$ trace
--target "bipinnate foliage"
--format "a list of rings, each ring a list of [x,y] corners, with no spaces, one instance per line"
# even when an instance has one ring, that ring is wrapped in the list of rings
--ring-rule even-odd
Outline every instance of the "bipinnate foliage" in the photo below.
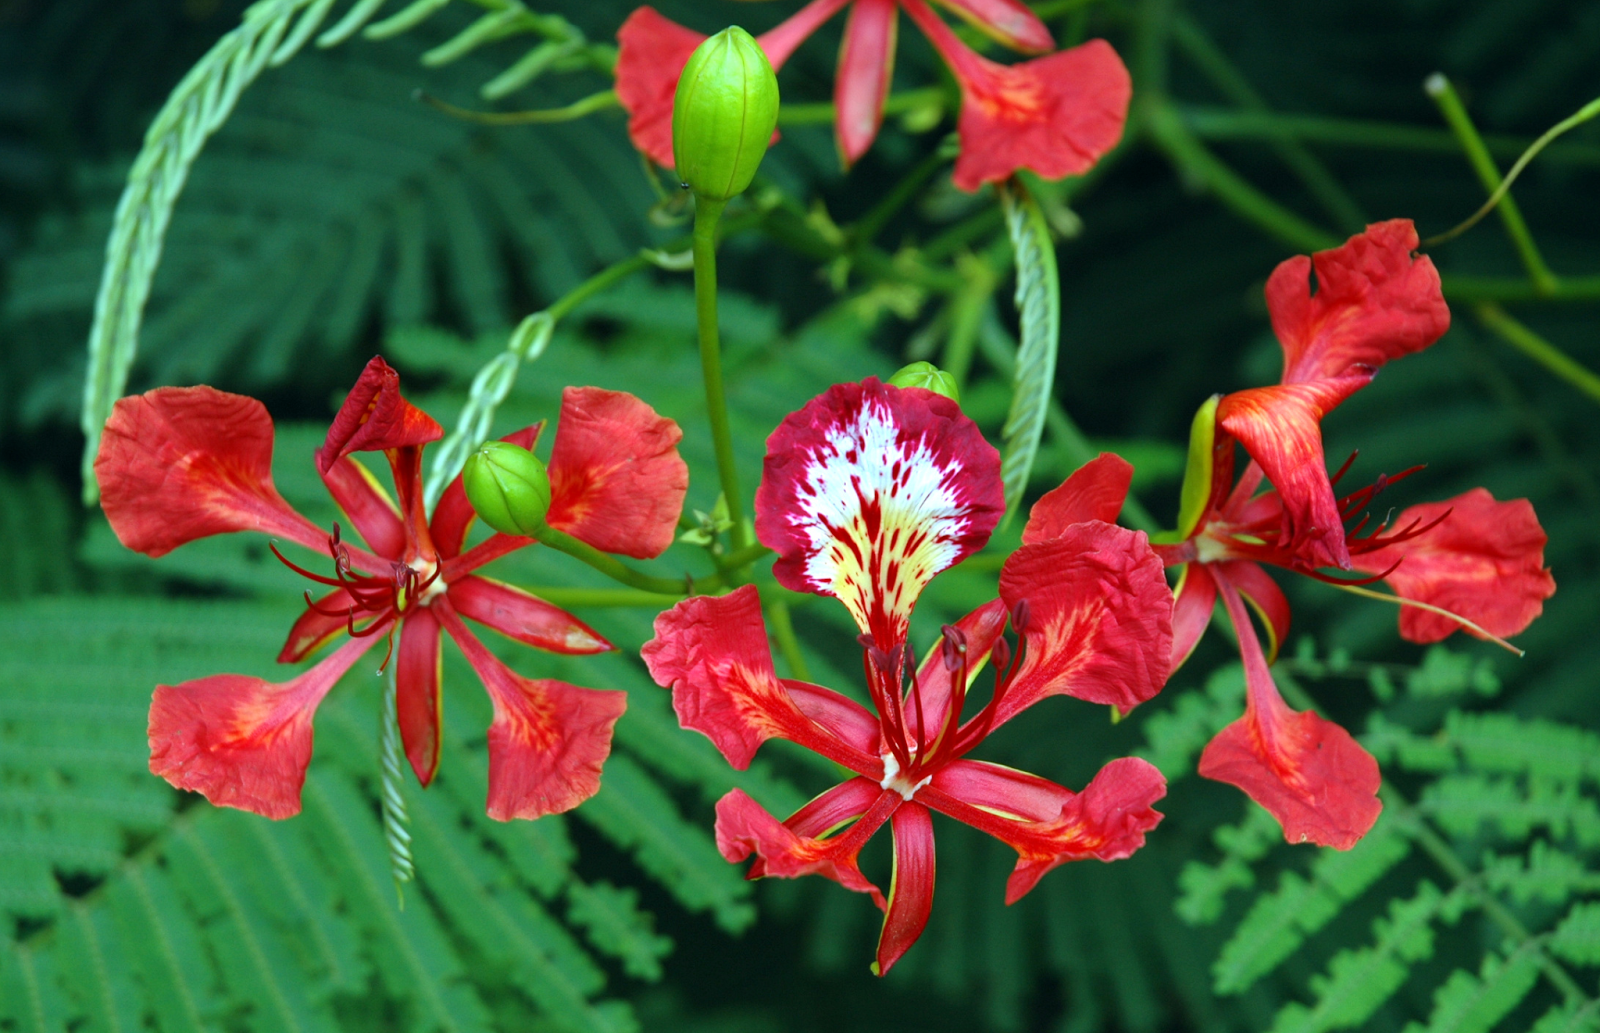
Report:
[[[1216,830],[1217,861],[1190,861],[1180,876],[1179,916],[1193,924],[1218,922],[1226,909],[1238,917],[1211,968],[1214,990],[1221,995],[1240,994],[1294,962],[1295,972],[1320,964],[1298,995],[1280,1008],[1270,1028],[1277,1033],[1366,1028],[1400,996],[1415,1000],[1432,989],[1425,1020],[1408,1023],[1407,1032],[1491,1030],[1514,1013],[1540,1031],[1600,1029],[1600,1006],[1581,971],[1600,963],[1600,905],[1586,898],[1600,890],[1594,871],[1600,846],[1600,736],[1586,729],[1506,713],[1470,710],[1472,695],[1493,695],[1499,686],[1490,671],[1436,645],[1412,671],[1318,659],[1307,651],[1278,666],[1280,684],[1355,676],[1390,703],[1370,716],[1362,741],[1385,767],[1384,813],[1372,831],[1349,852],[1319,851],[1280,873],[1270,890],[1256,870],[1285,851],[1271,819],[1252,805],[1244,822]],[[1357,927],[1371,925],[1365,944],[1339,948],[1322,931]],[[1234,890],[1258,888],[1241,913],[1225,899]],[[1472,936],[1445,933],[1459,925],[1476,929]]]

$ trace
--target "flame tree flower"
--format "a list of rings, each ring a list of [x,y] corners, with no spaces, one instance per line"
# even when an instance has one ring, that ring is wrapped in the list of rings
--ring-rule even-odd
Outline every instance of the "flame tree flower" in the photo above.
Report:
[[[345,631],[349,640],[304,673],[281,684],[228,673],[155,689],[149,724],[152,772],[213,802],[280,819],[296,813],[312,747],[312,713],[332,686],[374,643],[387,637],[393,654],[400,731],[410,764],[424,787],[434,778],[440,752],[440,632],[448,633],[470,662],[492,699],[487,813],[495,819],[530,818],[570,809],[594,794],[626,694],[522,677],[495,657],[463,622],[466,617],[527,645],[555,652],[586,655],[614,648],[577,618],[509,585],[475,574],[479,567],[533,541],[499,534],[465,550],[473,515],[458,476],[427,519],[422,498],[422,446],[441,437],[440,425],[401,396],[398,375],[380,358],[373,358],[343,404],[315,458],[323,482],[366,548],[319,528],[291,508],[271,482],[273,423],[258,400],[205,387],[163,388],[120,400],[108,422],[95,469],[107,518],[124,546],[153,557],[210,534],[255,530],[328,554],[334,566],[330,577],[281,560],[328,591],[293,624],[278,660],[297,663]],[[568,389],[564,396],[550,467],[553,497],[548,522],[598,549],[640,557],[656,556],[670,544],[688,478],[676,448],[681,431],[631,395],[592,388]],[[393,472],[393,499],[351,453],[383,451]],[[507,439],[531,449],[543,424],[521,430]]]
[[[945,7],[1002,44],[1023,53],[1046,55],[1008,66],[988,60],[965,45],[924,0],[813,0],[786,21],[757,39],[776,71],[803,41],[846,5],[851,6],[835,80],[836,138],[844,165],[852,165],[866,152],[878,132],[892,77],[899,9],[923,31],[955,76],[963,98],[958,128],[961,146],[954,172],[955,185],[970,192],[1027,168],[1050,180],[1085,172],[1121,139],[1131,92],[1131,77],[1113,48],[1101,39],[1053,54],[1054,42],[1046,26],[1019,0],[940,0]],[[662,166],[672,166],[671,110],[677,79],[689,56],[705,36],[671,21],[649,7],[640,7],[621,26],[616,74],[617,97],[629,114],[629,134],[636,147]]]
[[[1161,773],[1142,759],[1110,761],[1080,794],[1033,775],[967,757],[990,733],[1044,697],[1063,694],[1128,709],[1159,692],[1169,666],[1171,595],[1146,536],[1097,520],[1077,521],[1048,543],[1024,547],[1005,562],[999,596],[944,629],[940,645],[918,666],[907,642],[909,620],[920,591],[935,575],[985,545],[1004,508],[998,455],[952,400],[924,389],[892,387],[872,380],[835,386],[784,420],[770,438],[757,504],[757,536],[778,554],[773,573],[789,589],[836,597],[859,626],[871,710],[828,688],[776,677],[755,587],[746,586],[722,597],[691,597],[660,616],[642,654],[656,682],[670,688],[682,726],[705,733],[735,768],[745,769],[762,741],[786,738],[837,762],[854,775],[780,822],[738,789],[717,803],[717,846],[731,863],[756,855],[748,877],[822,875],[870,896],[886,913],[874,968],[885,974],[921,934],[931,909],[935,868],[932,811],[956,818],[1009,844],[1020,856],[1005,891],[1008,904],[1025,895],[1047,871],[1069,860],[1126,858],[1162,818],[1150,806],[1166,792]],[[894,872],[887,900],[857,867],[860,848],[887,822],[894,842]],[[987,665],[996,671],[992,696],[975,714],[962,713],[978,672]]]
[[[1378,764],[1342,727],[1311,712],[1293,712],[1282,698],[1268,668],[1291,623],[1288,601],[1263,563],[1348,587],[1384,578],[1402,603],[1399,632],[1411,642],[1436,642],[1460,627],[1479,637],[1499,639],[1526,629],[1556,586],[1543,564],[1544,534],[1527,499],[1499,502],[1480,487],[1446,502],[1415,506],[1374,527],[1364,512],[1378,493],[1417,467],[1338,498],[1334,488],[1351,463],[1330,477],[1325,464],[1319,420],[1373,378],[1384,362],[1428,347],[1448,329],[1449,316],[1431,260],[1412,256],[1419,239],[1408,219],[1371,225],[1339,248],[1284,261],[1265,288],[1272,323],[1285,354],[1282,383],[1210,399],[1195,416],[1177,531],[1156,537],[1156,551],[1178,574],[1174,619],[1174,668],[1186,660],[1204,633],[1219,597],[1238,637],[1247,685],[1246,713],[1213,738],[1200,759],[1200,774],[1238,786],[1279,820],[1287,840],[1349,849],[1371,828],[1380,811]],[[1128,489],[1131,466],[1108,454],[1086,465],[1035,507],[1034,525],[1057,508],[1114,518]],[[1235,442],[1243,446],[1250,463],[1234,480]],[[1264,649],[1245,606],[1259,614],[1269,640]],[[1328,568],[1366,572],[1369,577],[1350,581],[1324,571]],[[1274,487],[1258,494],[1264,479]]]

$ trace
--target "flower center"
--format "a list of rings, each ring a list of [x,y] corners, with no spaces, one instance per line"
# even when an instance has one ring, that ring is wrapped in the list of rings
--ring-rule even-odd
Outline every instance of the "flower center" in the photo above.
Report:
[[[334,562],[334,576],[329,578],[303,568],[284,557],[273,543],[270,547],[276,557],[292,570],[317,583],[342,590],[350,601],[341,607],[335,600],[328,609],[313,601],[308,590],[305,595],[308,607],[325,616],[345,616],[349,633],[356,637],[375,634],[418,606],[426,606],[447,589],[437,561],[418,557],[409,562],[390,560],[387,575],[359,572],[353,567],[348,547],[342,542],[340,527],[336,522],[328,539],[328,551]],[[356,628],[357,619],[368,621],[362,628]]]
[[[881,789],[897,791],[905,801],[910,801],[916,792],[931,782],[932,775],[925,776],[919,781],[912,783],[908,775],[902,771],[898,760],[892,752],[882,755],[885,776],[880,782]],[[913,763],[916,758],[913,751]]]

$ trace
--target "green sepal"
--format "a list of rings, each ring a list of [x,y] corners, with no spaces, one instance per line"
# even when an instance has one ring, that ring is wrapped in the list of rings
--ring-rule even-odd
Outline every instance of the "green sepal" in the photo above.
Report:
[[[900,369],[886,381],[890,385],[904,388],[915,387],[932,391],[959,403],[959,389],[954,377],[927,361],[918,361],[905,366]]]
[[[1206,510],[1213,488],[1216,411],[1222,395],[1218,394],[1210,397],[1197,411],[1192,422],[1185,473],[1180,495],[1180,507],[1176,541],[1186,540],[1196,529]]]

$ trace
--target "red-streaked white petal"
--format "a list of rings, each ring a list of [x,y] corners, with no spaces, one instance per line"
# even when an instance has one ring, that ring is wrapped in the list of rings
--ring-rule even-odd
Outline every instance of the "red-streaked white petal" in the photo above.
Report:
[[[676,448],[683,434],[677,425],[631,394],[590,387],[565,389],[549,469],[552,497],[547,523],[603,551],[639,558],[654,558],[672,544],[688,483],[688,469]]]
[[[851,8],[838,59],[835,86],[836,132],[840,154],[846,167],[853,165],[869,148],[881,125],[884,103],[892,81],[897,29],[897,0],[855,0]]]
[[[1399,564],[1385,579],[1400,597],[1430,604],[1470,620],[1495,636],[1506,637],[1520,633],[1542,612],[1543,601],[1553,595],[1556,586],[1549,570],[1543,566],[1543,551],[1547,538],[1528,499],[1498,501],[1484,488],[1475,488],[1450,500],[1409,507],[1390,523],[1396,531],[1445,519],[1418,537],[1353,557],[1355,569],[1377,574]],[[1441,640],[1462,626],[1447,617],[1414,607],[1400,607],[1400,634],[1409,641],[1427,644]]]
[[[199,792],[215,805],[233,807],[280,820],[300,811],[300,794],[312,751],[312,719],[317,706],[336,682],[379,637],[353,639],[309,670],[288,682],[275,684],[256,677],[228,674],[211,676],[173,686],[159,685],[154,692],[149,718],[150,770],[181,789]]]
[[[1216,584],[1237,632],[1245,671],[1247,695],[1246,715],[1224,728],[1206,747],[1199,761],[1199,775],[1237,786],[1280,821],[1288,843],[1308,842],[1349,850],[1372,827],[1383,807],[1376,795],[1382,782],[1376,761],[1342,727],[1311,712],[1291,711],[1277,690],[1242,599],[1228,581],[1219,577]]]
[[[1129,491],[1134,470],[1133,466],[1119,455],[1103,452],[1071,474],[1061,485],[1042,496],[1033,506],[1022,534],[1023,544],[1033,544],[1057,537],[1073,524],[1093,520],[1115,524]]]
[[[1174,593],[1172,670],[1175,671],[1185,663],[1203,636],[1210,623],[1216,598],[1215,584],[1204,564],[1191,562],[1183,565],[1179,581]]]
[[[1121,140],[1131,94],[1131,77],[1116,51],[1103,40],[1096,39],[1064,51],[1007,66],[987,60],[966,47],[923,0],[901,0],[905,12],[922,29],[957,77],[963,96],[958,128],[961,146],[952,178],[956,187],[973,192],[986,183],[1006,180],[1024,167],[1049,180],[1084,173]]]
[[[204,386],[161,389],[117,400],[106,425],[94,467],[104,512],[123,546],[156,558],[187,542],[215,534],[252,530],[285,538],[321,552],[326,546],[326,534],[294,511],[274,487],[271,475],[273,424],[264,407],[257,400]]]
[[[1428,256],[1413,257],[1419,239],[1410,219],[1396,219],[1370,225],[1340,247],[1286,260],[1278,266],[1267,283],[1266,296],[1273,327],[1284,349],[1284,383],[1298,383],[1364,372],[1370,374],[1390,360],[1427,348],[1449,328],[1450,316],[1441,291],[1440,277]],[[1311,294],[1310,277],[1314,268],[1317,293]]]
[[[1026,651],[1020,670],[995,709],[994,728],[1046,696],[1065,694],[1091,702],[1115,705],[1124,712],[1157,694],[1167,679],[1172,657],[1172,596],[1159,561],[1144,534],[1101,522],[1072,524],[1056,540],[1022,547],[1007,560],[1000,578],[1001,595],[1012,612],[1023,599],[1028,602],[1029,622],[1022,635]]]
[[[1047,27],[1032,10],[1018,0],[936,0],[940,5],[1006,46],[1019,51],[1043,54],[1055,49],[1055,43]]]
[[[931,912],[935,881],[935,843],[931,816],[927,808],[913,801],[908,801],[894,811],[891,819],[894,844],[893,875],[873,971],[885,976],[922,934]]]
[[[931,578],[984,545],[1004,509],[998,454],[953,401],[925,390],[893,388],[869,377],[865,382],[836,385],[782,422],[769,438],[762,483],[756,496],[758,538],[780,554],[772,572],[788,588],[839,597],[862,628],[887,650],[902,641],[915,600]]]
[[[1271,480],[1282,503],[1282,524],[1277,545],[1280,550],[1295,553],[1306,566],[1349,569],[1350,561],[1342,518],[1326,466],[1320,424],[1324,415],[1371,380],[1371,372],[1309,382],[1243,390],[1223,397],[1217,409],[1218,424],[1242,443],[1248,453]]]
[[[756,587],[747,585],[725,596],[688,598],[655,618],[655,636],[640,652],[655,682],[672,690],[674,707],[683,727],[704,733],[735,769],[746,770],[760,744],[773,737],[787,738],[875,780],[882,778],[882,760],[850,745],[859,717],[837,730],[824,724],[830,711],[849,702],[833,694],[828,707],[814,706],[808,715],[775,676]]]
[[[324,443],[317,452],[318,470],[325,473],[340,458],[358,451],[382,451],[420,445],[441,439],[443,430],[431,417],[405,400],[400,393],[399,375],[379,356],[374,356],[366,366],[335,417]]]
[[[399,633],[395,659],[397,723],[406,755],[421,785],[428,787],[436,773],[439,761],[442,726],[442,702],[440,692],[442,676],[441,627],[429,606],[414,610],[405,617]]]
[[[903,802],[898,793],[882,789],[869,809],[849,829],[825,840],[798,834],[775,818],[741,790],[733,789],[716,804],[715,838],[720,854],[731,863],[738,863],[755,854],[758,858],[750,873],[751,878],[767,877],[794,878],[813,873],[833,880],[848,889],[870,894],[881,908],[885,904],[881,893],[860,871],[857,860],[861,847]]]
[[[1165,779],[1154,766],[1139,758],[1120,758],[1105,765],[1082,793],[1072,795],[1051,820],[1019,821],[996,815],[979,804],[929,786],[917,798],[926,805],[1000,839],[1018,852],[1019,859],[1007,885],[1006,902],[1010,905],[1028,893],[1046,873],[1063,863],[1091,858],[1107,861],[1125,858],[1144,845],[1145,837],[1164,817],[1152,805],[1166,794]]]
[[[479,622],[519,642],[552,652],[575,655],[600,653],[615,649],[612,645],[576,617],[514,586],[476,575],[469,575],[449,584],[448,595],[452,606],[461,615]]]
[[[527,679],[508,668],[469,631],[451,607],[447,597],[439,597],[430,607],[476,671],[493,702],[494,719],[488,731],[489,768],[487,814],[495,820],[531,819],[572,809],[598,792],[602,766],[610,751],[614,724],[626,708],[626,692],[583,688],[551,679]]]

